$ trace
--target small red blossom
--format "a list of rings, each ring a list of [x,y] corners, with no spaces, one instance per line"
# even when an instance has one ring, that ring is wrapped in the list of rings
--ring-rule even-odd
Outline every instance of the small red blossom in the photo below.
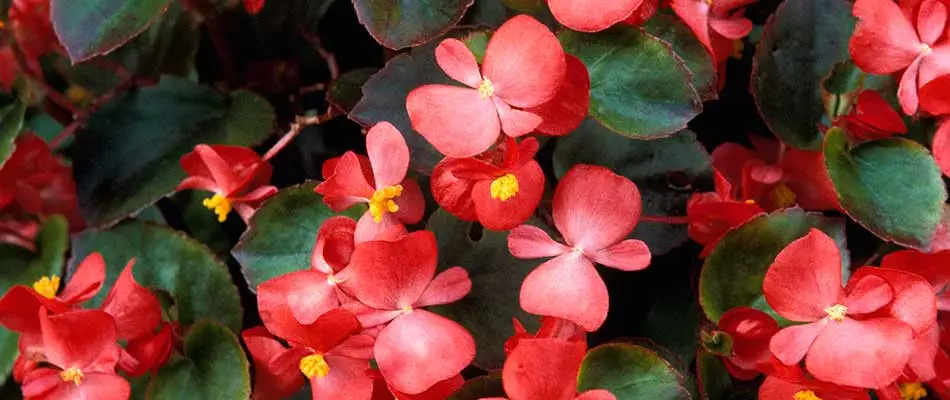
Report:
[[[640,194],[635,184],[603,167],[577,164],[563,176],[554,193],[553,214],[555,226],[564,238],[565,245],[554,241],[542,229],[529,225],[522,225],[512,230],[508,238],[509,251],[517,258],[556,257],[543,263],[526,277],[521,287],[520,304],[525,311],[535,314],[559,317],[576,323],[589,331],[597,330],[606,318],[609,304],[606,286],[591,262],[627,271],[641,270],[650,264],[650,253],[645,243],[634,239],[623,240],[631,233],[638,222],[641,210]]]
[[[950,294],[947,290],[950,286],[950,271],[947,267],[950,263],[950,251],[944,251],[930,254],[912,250],[903,250],[888,254],[882,260],[880,266],[884,268],[901,270],[917,274],[930,282],[937,296],[937,305],[939,311],[950,311]]]
[[[245,9],[248,13],[253,15],[259,13],[263,8],[265,4],[266,0],[243,0],[243,4]]]
[[[577,394],[577,377],[585,354],[586,344],[578,341],[569,341],[553,338],[534,338],[522,340],[509,356],[504,365],[502,373],[502,380],[505,392],[511,400],[533,400],[537,399],[556,400],[612,400],[616,397],[605,389],[596,389]]]
[[[195,147],[194,151],[183,156],[180,161],[181,166],[188,175],[179,185],[177,190],[200,189],[215,193],[212,197],[204,200],[203,205],[213,211],[218,217],[218,222],[224,222],[232,208],[246,221],[250,219],[257,207],[265,200],[277,192],[277,188],[268,184],[272,173],[272,167],[252,150],[244,147],[237,146],[201,144]]]
[[[871,398],[866,390],[838,385],[806,377],[799,370],[797,377],[768,376],[759,388],[758,397],[762,400],[868,400]]]
[[[129,377],[137,377],[150,373],[155,374],[166,363],[174,348],[178,335],[176,326],[170,323],[162,323],[158,332],[142,336],[128,341],[125,351],[127,355],[135,361],[132,368],[123,368],[123,370]],[[121,361],[119,366],[122,367]]]
[[[604,30],[617,23],[628,19],[643,2],[642,0],[548,0],[548,5],[552,14],[559,23],[573,30],[585,32],[595,32]]]
[[[519,144],[511,137],[493,153],[486,153],[486,157],[458,159],[452,158],[445,158],[434,168],[431,181],[433,196],[442,208],[463,220],[480,222],[486,229],[499,231],[511,229],[527,221],[534,212],[540,202],[544,189],[544,174],[540,166],[533,158],[539,148],[537,140],[533,138],[526,139]],[[500,165],[492,159],[498,158],[497,153],[503,153]]]
[[[931,150],[936,163],[941,171],[946,176],[950,176],[950,124],[949,120],[945,119],[940,122],[934,135],[931,147]]]
[[[111,316],[101,311],[93,310],[80,310],[58,315],[48,316],[46,309],[40,309],[38,319],[42,334],[44,361],[50,365],[35,369],[25,377],[22,387],[23,396],[29,399],[85,399],[124,400],[129,398],[131,389],[127,381],[115,373],[115,368],[119,358],[119,347],[116,343],[116,326]]]
[[[40,57],[52,51],[59,45],[50,18],[50,0],[14,0],[10,5],[8,17],[9,27],[0,26],[0,30],[8,28],[17,45],[22,52],[24,60],[31,73],[41,75],[43,71],[39,61]],[[17,77],[21,73],[19,65],[10,46],[5,46],[0,49],[0,90],[9,91]]]
[[[492,36],[487,46],[481,71],[474,55],[463,42],[455,39],[444,39],[436,49],[436,61],[449,77],[468,86],[467,88],[448,85],[424,85],[410,92],[406,105],[408,114],[414,128],[440,152],[448,157],[459,158],[472,157],[489,149],[497,140],[501,131],[511,137],[519,137],[537,130],[544,121],[544,113],[533,109],[555,99],[568,79],[568,64],[562,47],[550,30],[532,17],[520,15],[507,21]],[[561,101],[568,102],[586,100],[586,96],[576,99],[562,95]],[[586,69],[575,68],[575,74],[587,79]],[[588,108],[586,103],[581,107],[566,107],[572,109]]]
[[[715,192],[696,193],[691,196],[687,204],[688,232],[691,239],[704,246],[703,250],[700,254],[701,259],[708,256],[725,234],[765,211],[753,200],[739,201],[733,192],[732,186],[718,171],[713,169]]]
[[[471,281],[466,270],[460,267],[453,267],[436,274],[437,258],[437,247],[434,235],[427,231],[418,231],[393,241],[373,241],[360,244],[353,253],[348,267],[336,276],[348,283],[347,289],[357,300],[368,308],[359,318],[368,327],[389,323],[379,331],[373,351],[379,370],[389,385],[396,391],[412,395],[424,392],[439,382],[459,374],[475,357],[475,345],[471,334],[459,324],[422,308],[429,306],[452,303],[465,296],[471,289]]]
[[[947,6],[940,0],[926,0],[915,2],[902,2],[900,6],[891,0],[859,0],[854,3],[853,13],[859,20],[850,42],[850,53],[856,65],[866,72],[874,74],[901,73],[898,95],[903,113],[910,115],[916,113],[920,102],[919,89],[936,78],[950,73],[950,42],[943,39],[948,15]],[[940,98],[946,98],[940,92]]]
[[[505,343],[505,351],[509,356],[521,340],[525,339],[540,338],[555,338],[572,342],[581,342],[586,343],[586,331],[581,327],[570,321],[554,317],[546,316],[541,316],[541,325],[535,334],[530,334],[517,319],[513,319],[514,329],[514,333]]]
[[[900,114],[890,106],[877,91],[865,90],[860,93],[853,109],[849,114],[839,117],[838,123],[845,128],[852,138],[859,141],[867,140],[882,139],[898,134],[907,134],[907,128]]]
[[[899,377],[910,359],[915,339],[932,327],[936,317],[936,301],[931,287],[923,278],[903,271],[868,267],[857,269],[846,287],[842,288],[841,256],[834,240],[818,230],[812,229],[806,236],[793,242],[780,252],[766,274],[763,283],[765,299],[779,315],[792,321],[805,323],[784,328],[774,335],[770,343],[770,351],[784,364],[793,365],[804,359],[809,373],[819,380],[847,386],[874,388],[889,384]]]
[[[720,329],[732,338],[732,357],[723,358],[724,363],[732,376],[742,380],[754,379],[760,372],[769,370],[771,366],[771,353],[769,349],[770,340],[779,330],[778,324],[771,316],[759,310],[749,307],[738,307],[729,310],[721,317],[718,324]]]
[[[409,164],[409,150],[404,138],[396,128],[387,122],[377,123],[367,134],[366,143],[368,157],[359,156],[352,152],[347,152],[341,157],[328,160],[323,166],[325,181],[315,187],[314,191],[323,196],[323,202],[335,211],[340,212],[358,203],[368,203],[369,207],[357,223],[354,234],[356,242],[362,242],[372,240],[385,231],[395,226],[417,223],[422,219],[425,207],[423,194],[417,183],[406,176]]]
[[[735,40],[740,40],[750,33],[753,26],[752,22],[743,15],[744,8],[757,0],[672,0],[670,4],[674,12],[683,20],[718,63],[725,62],[733,52],[733,44]]]

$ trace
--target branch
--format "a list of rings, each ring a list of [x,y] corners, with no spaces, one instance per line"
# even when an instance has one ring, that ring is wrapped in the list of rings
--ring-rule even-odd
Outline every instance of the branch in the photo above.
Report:
[[[263,161],[268,161],[282,150],[297,136],[307,127],[324,123],[335,117],[332,107],[329,107],[325,113],[321,115],[311,116],[297,116],[295,121],[291,123],[289,131],[282,137],[267,151],[263,157]]]

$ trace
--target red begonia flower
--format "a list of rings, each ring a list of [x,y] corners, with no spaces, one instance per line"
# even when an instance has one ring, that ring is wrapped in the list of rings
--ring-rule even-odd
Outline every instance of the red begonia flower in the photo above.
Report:
[[[512,230],[508,240],[509,249],[516,258],[556,257],[543,263],[526,277],[521,288],[520,301],[523,310],[534,314],[552,316],[569,320],[591,331],[598,329],[606,318],[609,304],[606,286],[591,262],[626,271],[641,270],[650,264],[650,253],[645,243],[634,239],[624,240],[633,230],[639,220],[641,209],[640,193],[633,182],[600,166],[576,165],[563,176],[554,193],[553,214],[555,226],[564,238],[565,244],[555,242],[542,229],[529,225],[522,225]]]
[[[586,332],[583,328],[572,322],[559,318],[547,316],[541,316],[541,325],[535,334],[530,334],[517,319],[513,319],[514,329],[515,333],[505,342],[505,353],[509,355],[522,339],[545,338],[554,338],[574,342],[581,342],[586,344]]]
[[[382,232],[393,226],[418,223],[424,215],[424,198],[418,184],[406,177],[410,160],[409,151],[404,138],[396,128],[387,122],[380,122],[369,130],[366,139],[368,157],[361,157],[352,152],[348,152],[339,158],[329,160],[323,165],[325,181],[315,187],[315,192],[323,196],[324,202],[335,211],[340,212],[357,203],[368,203],[369,208],[360,219],[355,230],[355,241],[360,242],[372,240]]]
[[[148,289],[137,283],[133,276],[133,266],[136,261],[133,257],[122,271],[99,309],[111,315],[115,320],[117,328],[117,338],[126,340],[139,338],[151,334],[161,321],[162,310],[158,298]]]
[[[590,98],[590,79],[588,70],[581,60],[565,52],[566,67],[565,80],[556,94],[552,99],[537,106],[526,109],[526,111],[541,117],[543,122],[534,129],[537,133],[549,136],[564,136],[575,130],[583,121],[588,114]]]
[[[670,4],[673,10],[689,27],[714,58],[717,64],[726,61],[732,52],[733,46],[733,41],[741,39],[750,33],[753,26],[752,22],[743,16],[743,9],[756,0],[672,0]]]
[[[293,319],[293,315],[283,315],[279,318],[263,319],[267,330],[285,340],[292,346],[288,349],[259,329],[245,331],[242,335],[255,362],[257,380],[254,391],[265,398],[281,398],[293,393],[303,385],[305,378],[309,380],[314,398],[369,400],[372,393],[373,383],[368,373],[372,338],[357,334],[362,327],[354,314],[341,309],[336,309],[326,313],[311,324],[303,324]]]
[[[177,190],[200,189],[215,193],[212,197],[204,200],[203,205],[216,213],[219,222],[224,222],[232,208],[246,221],[250,219],[258,206],[265,200],[277,192],[277,188],[268,184],[272,173],[272,167],[252,150],[245,147],[222,145],[210,145],[202,144],[195,147],[194,151],[183,156],[180,161],[181,166],[188,175],[179,185]]]
[[[585,32],[596,32],[604,30],[615,24],[628,18],[641,4],[643,0],[548,0],[548,5],[552,14],[559,23],[573,30]]]
[[[379,332],[373,352],[380,371],[390,386],[396,391],[411,394],[422,393],[437,383],[458,374],[473,360],[475,352],[474,341],[470,333],[457,323],[421,308],[428,306],[451,303],[465,296],[471,290],[471,279],[462,267],[452,267],[436,275],[437,257],[437,245],[434,235],[427,231],[418,231],[407,235],[395,241],[375,241],[363,243],[356,247],[348,267],[337,275],[350,284],[346,287],[355,298],[373,310],[371,314],[360,317],[367,324],[380,324],[391,321]]]
[[[243,0],[243,4],[245,8],[248,13],[253,15],[259,13],[265,4],[265,0]]]
[[[948,119],[945,119],[940,122],[933,139],[931,149],[935,160],[942,173],[946,176],[950,176],[950,123]]]
[[[854,108],[849,114],[839,117],[840,122],[854,139],[860,141],[886,138],[898,134],[907,134],[907,128],[900,114],[889,105],[877,91],[865,90],[860,93]]]
[[[687,204],[688,232],[691,239],[705,246],[699,256],[703,258],[709,255],[724,235],[747,221],[764,212],[760,206],[753,200],[739,201],[733,193],[732,186],[717,169],[713,169],[715,192],[697,193],[691,196]]]
[[[129,399],[130,387],[127,381],[115,373],[115,368],[119,358],[115,323],[110,315],[98,310],[80,310],[48,317],[46,309],[40,309],[38,317],[41,328],[45,361],[52,367],[43,367],[35,369],[24,379],[22,390],[24,397],[34,399]]]
[[[456,158],[472,157],[487,150],[496,142],[501,131],[513,138],[533,132],[542,124],[543,116],[529,110],[553,99],[566,81],[567,65],[564,51],[554,34],[538,21],[526,15],[520,15],[506,21],[492,36],[486,48],[483,64],[480,71],[474,54],[460,40],[444,39],[436,49],[436,61],[449,77],[468,86],[468,88],[446,85],[424,85],[410,92],[406,105],[408,114],[414,128],[445,156]]]
[[[53,29],[50,17],[50,7],[49,0],[14,0],[10,5],[7,22],[11,37],[16,39],[16,43],[23,55],[24,60],[31,73],[42,76],[42,68],[39,61],[40,57],[54,50],[58,45],[58,41]],[[17,77],[22,74],[12,48],[5,45],[0,51],[0,90],[9,91]]]
[[[947,267],[950,263],[950,251],[943,251],[931,254],[924,253],[914,250],[904,250],[888,254],[881,261],[881,268],[895,269],[912,272],[926,279],[932,286],[937,296],[937,306],[940,311],[950,311],[950,293],[946,293],[950,285],[950,271]]]
[[[738,379],[748,380],[755,377],[771,363],[771,353],[769,349],[769,343],[771,339],[779,330],[777,322],[769,315],[759,310],[749,307],[736,307],[723,314],[718,323],[720,329],[731,336],[732,342],[732,356],[723,359],[730,373]]]
[[[793,365],[805,358],[807,370],[817,379],[841,385],[872,388],[886,386],[900,375],[909,359],[915,335],[922,324],[927,323],[921,330],[928,329],[935,319],[936,309],[932,290],[923,279],[901,271],[870,268],[859,268],[846,287],[842,288],[841,256],[834,240],[818,230],[812,229],[806,236],[793,242],[780,252],[766,274],[763,283],[764,298],[778,314],[790,320],[807,324],[787,327],[774,334],[769,349],[784,364]],[[926,290],[933,304],[927,305]]]
[[[486,229],[499,231],[508,230],[525,222],[531,217],[540,202],[544,189],[544,174],[540,166],[533,158],[539,148],[537,140],[533,138],[526,139],[519,144],[512,138],[507,138],[503,146],[499,146],[494,152],[486,153],[483,157],[462,159],[444,158],[433,170],[431,181],[433,196],[438,204],[444,209],[462,220],[479,221]]]
[[[813,379],[806,379],[803,375],[800,379],[789,381],[776,376],[768,376],[759,388],[758,399],[763,400],[869,400],[870,397],[866,390],[842,386]]]
[[[136,338],[128,341],[125,352],[136,361],[134,368],[130,369],[124,369],[124,372],[131,377],[141,376],[147,373],[155,374],[166,362],[171,354],[174,347],[176,333],[173,325],[169,323],[163,323],[157,333]]]
[[[503,367],[502,378],[505,392],[511,400],[533,400],[537,399],[556,400],[611,400],[616,398],[605,389],[591,390],[578,395],[576,387],[577,376],[585,354],[586,344],[582,342],[568,341],[552,338],[536,338],[534,339],[524,339],[510,354]]]
[[[377,385],[374,391],[374,396],[372,400],[443,400],[449,398],[465,384],[465,380],[461,375],[457,375],[437,383],[424,392],[417,394],[409,394],[400,392],[387,385],[383,376],[376,371],[377,375],[376,379]]]
[[[950,114],[950,98],[945,94],[950,92],[950,75],[942,75],[922,85],[919,90],[919,102],[920,108],[929,113],[935,115],[945,115]]]
[[[660,4],[659,0],[643,0],[640,5],[623,23],[632,26],[640,26],[646,22],[658,11]]]
[[[940,0],[925,0],[919,3],[919,7],[914,10],[903,10],[892,0],[860,0],[855,2],[853,13],[859,20],[850,42],[850,52],[856,65],[866,72],[874,74],[890,74],[903,70],[898,89],[898,95],[903,112],[910,115],[917,111],[919,100],[918,89],[937,77],[950,72],[950,43],[938,41],[943,35],[947,20],[947,6]]]

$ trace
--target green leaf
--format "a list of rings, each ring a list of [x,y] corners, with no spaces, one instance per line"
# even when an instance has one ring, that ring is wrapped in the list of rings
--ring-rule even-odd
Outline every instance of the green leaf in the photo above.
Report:
[[[173,1],[155,23],[139,36],[109,55],[109,58],[118,61],[137,77],[157,77],[163,74],[171,74],[179,76],[188,76],[193,70],[193,66],[200,42],[200,35],[198,29],[198,22],[194,14],[190,13],[177,1]]]
[[[232,251],[232,255],[239,263],[252,291],[261,283],[275,277],[291,272],[309,268],[311,255],[319,228],[327,218],[337,215],[342,215],[357,219],[365,212],[365,206],[359,205],[352,207],[340,214],[335,213],[324,204],[320,195],[313,192],[316,183],[304,183],[304,184],[283,189],[265,203],[253,216],[239,242]]]
[[[506,396],[500,374],[481,376],[466,381],[464,385],[448,398],[448,400],[478,400],[486,398],[501,398]]]
[[[840,129],[831,129],[827,134],[824,148],[825,162],[842,206],[851,217],[879,237],[906,246],[925,250],[929,247],[941,218],[942,208],[947,199],[947,192],[939,170],[928,150],[916,142],[901,138],[893,138],[866,142],[850,148],[846,132]]]
[[[565,50],[582,60],[589,70],[591,83],[590,115],[606,127],[623,135],[644,139],[668,136],[685,128],[687,123],[703,109],[696,91],[690,83],[691,77],[682,59],[674,53],[670,45],[640,29],[621,24],[599,33],[582,33],[569,30],[562,31],[557,35]]]
[[[732,383],[731,376],[725,368],[722,361],[716,356],[702,350],[698,352],[696,365],[697,375],[697,379],[702,399],[707,400],[711,400],[728,399]]]
[[[843,220],[839,218],[828,218],[816,213],[807,213],[800,209],[794,208],[777,211],[757,217],[726,234],[706,259],[701,273],[699,286],[700,304],[709,320],[716,323],[727,310],[740,306],[751,306],[778,317],[764,299],[762,284],[766,272],[780,251],[793,241],[806,235],[812,227],[819,229],[835,239],[840,249],[844,249],[842,271],[847,271],[848,257]]]
[[[227,266],[215,257],[211,250],[180,232],[167,227],[150,222],[129,219],[107,231],[89,230],[75,236],[73,242],[73,256],[70,262],[70,271],[74,271],[79,262],[92,252],[100,252],[106,260],[107,271],[106,284],[88,306],[93,307],[102,303],[112,285],[129,260],[135,258],[133,273],[137,282],[146,287],[166,292],[174,298],[178,322],[187,327],[202,320],[212,320],[222,323],[236,332],[240,330],[243,313],[237,288],[232,281]]]
[[[165,76],[158,85],[121,95],[103,106],[75,136],[75,141],[70,151],[73,160],[80,210],[88,223],[95,226],[110,224],[151,204],[175,189],[185,175],[178,160],[200,143],[251,146],[263,141],[271,132],[275,117],[274,112],[266,100],[248,91],[238,91],[223,95],[210,88],[179,78]]]
[[[469,236],[473,228],[473,223],[460,220],[439,208],[430,218],[426,227],[435,234],[439,247],[440,271],[456,265],[466,269],[472,281],[472,291],[459,301],[446,305],[434,307],[434,311],[463,325],[475,338],[477,351],[474,364],[483,369],[489,370],[500,369],[505,361],[504,343],[514,332],[511,318],[517,318],[531,331],[537,330],[539,318],[521,310],[519,299],[521,284],[528,274],[542,262],[538,260],[520,260],[510,254],[507,244],[507,233],[482,230],[479,240],[474,240]],[[542,226],[538,221],[531,221],[531,225]]]
[[[822,137],[817,125],[825,114],[821,83],[837,63],[849,58],[848,44],[855,22],[851,12],[851,3],[845,0],[789,0],[782,3],[767,23],[763,37],[757,47],[754,59],[751,88],[762,117],[770,129],[786,144],[803,149],[819,149]]]
[[[598,346],[590,350],[585,357],[578,375],[578,393],[594,389],[607,389],[619,400],[673,400],[690,399],[691,397],[683,382],[684,378],[665,360],[653,352],[643,347],[624,343],[617,343]]]
[[[101,54],[105,54],[119,47],[145,30],[169,4],[171,0],[87,0],[83,1],[67,0],[51,0],[51,18],[57,35],[74,64]]]
[[[280,1],[267,1],[261,12],[254,16],[255,33],[265,41],[261,44],[268,45],[267,40],[285,33],[292,32],[298,36],[300,28],[310,34],[317,34],[320,22],[335,0],[280,0]],[[273,41],[268,44],[273,45]]]
[[[670,44],[674,52],[684,61],[686,66],[691,73],[691,83],[698,93],[702,101],[714,100],[718,98],[717,74],[716,67],[710,54],[687,25],[677,18],[671,15],[658,13],[649,19],[643,26],[646,32]]]
[[[224,326],[208,322],[200,322],[190,329],[184,340],[184,358],[177,359],[164,366],[150,382],[147,392],[147,398],[154,400],[168,399],[173,400],[217,400],[246,399],[250,397],[250,385],[249,364],[244,352],[234,333]]]
[[[6,161],[7,161],[14,151],[16,139],[23,127],[26,109],[26,105],[22,102],[18,100],[14,100],[14,102],[0,109],[0,169]]]
[[[558,139],[553,158],[555,174],[560,177],[572,166],[578,164],[589,164],[605,166],[615,172],[633,180],[640,190],[643,204],[643,215],[680,217],[685,216],[687,201],[696,190],[712,187],[712,173],[710,156],[692,131],[683,130],[670,137],[651,141],[636,140],[617,135],[588,118],[579,128],[569,135]],[[640,222],[631,237],[645,241],[654,255],[664,254],[688,241],[687,225],[683,224]]]
[[[444,34],[461,20],[467,9],[473,4],[474,0],[352,0],[359,20],[366,27],[372,37],[385,47],[396,50],[407,47],[419,45]]]
[[[344,113],[349,113],[359,102],[362,98],[361,88],[377,70],[373,68],[363,68],[346,72],[341,75],[331,83],[327,91],[327,98],[328,102],[340,111]]]

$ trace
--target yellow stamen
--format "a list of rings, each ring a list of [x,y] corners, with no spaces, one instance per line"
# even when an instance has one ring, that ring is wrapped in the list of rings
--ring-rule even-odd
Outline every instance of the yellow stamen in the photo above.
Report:
[[[756,204],[756,201],[752,199],[748,199],[743,202],[746,204],[752,205]]]
[[[927,392],[925,388],[918,382],[912,383],[904,383],[899,385],[899,390],[903,400],[921,400],[927,396]]]
[[[414,310],[412,309],[414,308],[410,305],[406,305],[408,306],[401,307],[401,310],[407,312]]]
[[[515,196],[519,191],[519,182],[515,175],[508,173],[492,181],[490,188],[490,194],[493,199],[497,199],[503,202]]]
[[[482,99],[486,99],[492,96],[494,92],[494,88],[492,83],[489,79],[485,78],[478,87],[478,91]]]
[[[61,372],[60,375],[63,382],[71,382],[78,386],[81,382],[84,376],[84,374],[77,368],[72,367]]]
[[[827,313],[830,318],[835,321],[843,321],[847,314],[847,307],[841,304],[836,304],[824,309],[823,311]]]
[[[796,194],[786,185],[780,183],[773,188],[770,193],[772,204],[777,208],[787,208],[796,204]]]
[[[5,28],[5,23],[2,21],[0,21],[0,30],[6,29]]]
[[[91,99],[92,95],[90,92],[81,86],[75,85],[70,85],[65,93],[66,97],[74,104],[84,104]]]
[[[44,276],[32,284],[33,291],[48,299],[54,299],[61,283],[60,277],[53,275],[55,276]]]
[[[393,213],[398,211],[399,207],[393,199],[401,196],[403,189],[402,185],[394,185],[375,191],[375,192],[369,202],[369,210],[375,222],[381,222],[383,216],[386,212]]]
[[[813,391],[809,390],[801,390],[794,395],[794,400],[823,400],[816,395]]]
[[[323,356],[319,354],[314,354],[301,358],[299,365],[300,370],[308,379],[312,379],[315,377],[323,378],[327,376],[329,372],[329,366]]]
[[[226,220],[228,215],[232,208],[231,201],[225,197],[218,194],[213,195],[215,196],[203,200],[202,204],[207,208],[214,211],[214,212],[218,217],[218,222],[222,223]]]
[[[743,58],[743,54],[745,47],[744,40],[738,39],[733,41],[732,51],[730,57],[737,60],[741,60]],[[711,0],[709,0],[710,6],[711,4]]]

